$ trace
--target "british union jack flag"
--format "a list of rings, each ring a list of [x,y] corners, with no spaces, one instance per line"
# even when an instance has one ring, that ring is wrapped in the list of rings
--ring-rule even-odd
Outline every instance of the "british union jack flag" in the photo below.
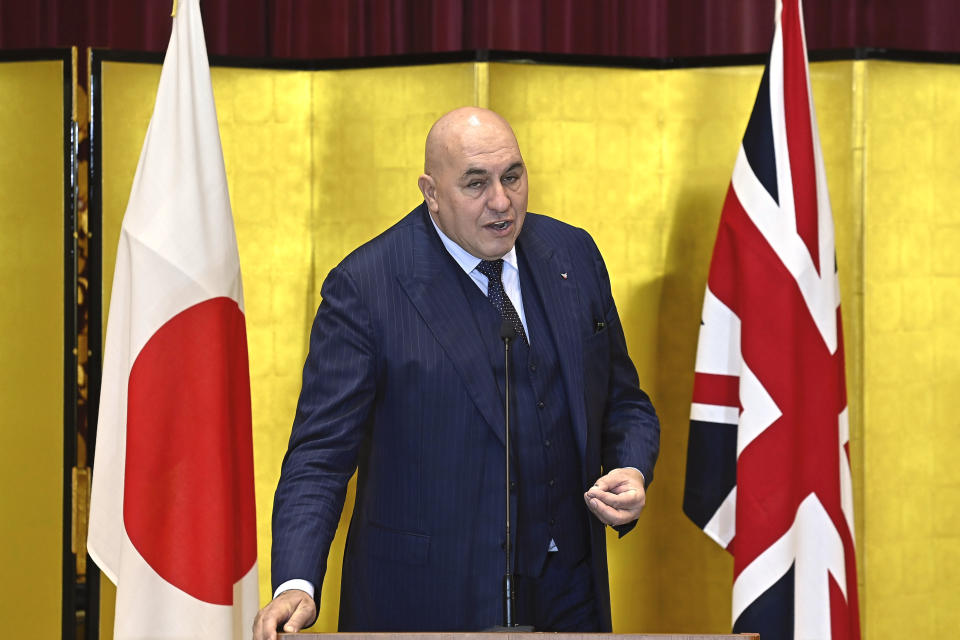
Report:
[[[709,274],[697,352],[683,511],[712,538],[734,555],[733,632],[759,632],[763,639],[860,639],[848,422],[839,293],[830,202],[811,94],[800,0],[785,0],[780,11],[771,52],[739,152],[723,208]]]

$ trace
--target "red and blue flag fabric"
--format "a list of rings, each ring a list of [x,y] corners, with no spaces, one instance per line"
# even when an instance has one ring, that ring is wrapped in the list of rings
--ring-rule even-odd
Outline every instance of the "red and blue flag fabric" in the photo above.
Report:
[[[734,556],[732,615],[734,632],[759,632],[762,638],[780,639],[853,640],[860,637],[844,355],[832,216],[811,91],[800,0],[784,0],[778,18],[771,52],[737,158],[722,212],[707,283],[696,361],[683,511],[705,532]]]

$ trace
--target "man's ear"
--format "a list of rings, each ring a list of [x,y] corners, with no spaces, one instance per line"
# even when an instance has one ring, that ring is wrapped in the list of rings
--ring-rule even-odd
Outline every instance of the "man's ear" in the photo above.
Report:
[[[427,174],[421,174],[418,179],[418,185],[422,193],[429,210],[433,213],[437,212],[439,207],[436,195],[436,183],[433,177]]]

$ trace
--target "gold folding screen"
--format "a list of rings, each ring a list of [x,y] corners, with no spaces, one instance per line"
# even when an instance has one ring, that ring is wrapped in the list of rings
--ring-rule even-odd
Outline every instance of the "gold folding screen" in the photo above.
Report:
[[[863,416],[867,426],[863,458],[864,488],[861,572],[866,576],[867,630],[879,637],[950,637],[960,628],[960,352],[960,76],[960,65],[922,65],[869,61],[862,81],[864,112],[868,114],[863,136],[864,203],[863,226],[864,296],[863,331]]]
[[[688,416],[700,309],[717,220],[762,70],[758,66],[652,70],[472,62],[405,67],[314,71],[213,68],[213,80],[243,271],[251,367],[262,602],[268,600],[272,496],[295,407],[309,330],[324,275],[349,251],[391,224],[421,201],[416,185],[425,134],[435,117],[462,103],[491,106],[513,123],[530,170],[530,208],[584,227],[594,235],[606,258],[632,356],[663,420],[662,454],[640,527],[622,540],[609,539],[615,631],[724,632],[729,630],[732,561],[681,514]],[[834,212],[844,314],[862,613],[866,639],[894,638],[893,625],[924,618],[932,634],[960,625],[946,601],[957,594],[960,556],[960,478],[952,461],[959,453],[957,383],[960,267],[951,248],[960,235],[954,182],[960,100],[960,67],[870,61],[841,61],[812,64],[812,83]],[[102,70],[102,151],[105,295],[109,290],[118,231],[154,98],[160,66],[103,61]],[[336,629],[339,571],[345,525],[334,541],[317,630]],[[907,588],[909,607],[895,597]]]
[[[61,632],[64,526],[64,455],[65,411],[65,381],[67,352],[73,347],[65,341],[65,287],[65,119],[72,117],[65,105],[65,92],[72,76],[71,66],[64,58],[32,61],[0,61],[0,139],[5,147],[0,156],[0,273],[3,283],[0,304],[0,574],[0,603],[6,634],[15,637],[59,637]]]

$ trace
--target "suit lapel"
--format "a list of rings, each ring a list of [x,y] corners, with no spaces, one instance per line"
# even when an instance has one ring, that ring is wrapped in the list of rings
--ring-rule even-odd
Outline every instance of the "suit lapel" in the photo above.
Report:
[[[583,355],[580,323],[582,306],[577,285],[579,274],[572,269],[566,251],[552,247],[538,235],[528,214],[528,222],[518,240],[519,249],[525,256],[535,288],[539,292],[548,325],[555,343],[569,405],[571,419],[581,459],[585,458],[587,429],[583,374]],[[523,291],[525,297],[534,293]]]
[[[504,424],[501,399],[497,390],[497,384],[490,366],[490,355],[486,350],[461,286],[457,266],[446,252],[427,217],[426,206],[420,205],[421,214],[413,226],[413,269],[411,273],[398,274],[397,279],[425,323],[452,361],[476,407],[500,441],[504,443]]]

